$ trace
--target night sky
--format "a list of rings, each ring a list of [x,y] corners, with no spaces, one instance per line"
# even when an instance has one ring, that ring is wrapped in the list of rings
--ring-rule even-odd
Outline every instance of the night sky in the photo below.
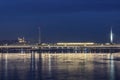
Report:
[[[0,0],[0,40],[6,40],[6,39],[10,40],[17,39],[20,35],[20,37],[24,36],[27,40],[37,41],[38,31],[38,27],[40,27],[41,28],[42,42],[68,42],[66,41],[77,42],[91,41],[98,42],[109,42],[109,32],[111,27],[113,27],[113,31],[115,35],[115,37],[120,37],[120,0]]]

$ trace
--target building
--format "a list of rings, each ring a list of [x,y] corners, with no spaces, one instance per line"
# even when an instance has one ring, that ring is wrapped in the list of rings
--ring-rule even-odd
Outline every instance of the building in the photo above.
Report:
[[[69,42],[71,43],[67,42],[65,43],[57,43],[58,46],[86,46],[95,45],[95,43],[91,42],[71,42],[73,43]]]
[[[25,38],[23,36],[22,38],[18,37],[18,43],[23,44],[27,43],[26,42]]]

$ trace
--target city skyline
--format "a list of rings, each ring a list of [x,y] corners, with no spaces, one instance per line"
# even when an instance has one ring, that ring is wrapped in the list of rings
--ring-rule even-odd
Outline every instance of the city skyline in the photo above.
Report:
[[[113,33],[114,33],[118,36],[120,36],[120,10],[120,1],[106,0],[107,1],[101,0],[103,1],[90,0],[92,1],[86,0],[56,0],[50,0],[52,1],[46,0],[40,0],[42,1],[37,0],[33,1],[29,0],[23,0],[19,1],[13,0],[12,1],[6,0],[1,0],[0,3],[1,6],[0,11],[1,11],[0,16],[0,40],[11,39],[9,40],[17,39],[17,37],[24,37],[29,40],[33,40],[38,41],[38,27],[41,27],[41,33],[42,41],[45,42],[68,42],[66,41],[75,42],[82,42],[87,41],[100,42],[109,42],[109,34],[111,26],[113,27]]]

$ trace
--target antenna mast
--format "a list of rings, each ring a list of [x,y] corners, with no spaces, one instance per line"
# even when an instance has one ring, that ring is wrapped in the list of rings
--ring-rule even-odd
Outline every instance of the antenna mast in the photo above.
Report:
[[[39,33],[38,38],[38,44],[41,44],[41,30],[39,26],[38,31],[38,35]]]

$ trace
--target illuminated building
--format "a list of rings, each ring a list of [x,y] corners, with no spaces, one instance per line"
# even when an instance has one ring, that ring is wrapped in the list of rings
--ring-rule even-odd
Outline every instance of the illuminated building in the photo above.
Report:
[[[93,45],[96,44],[92,42],[88,42],[80,43],[82,42],[78,43],[80,42],[76,43],[78,42],[74,42],[72,43],[57,43],[57,45],[62,46],[86,46]]]
[[[24,36],[23,38],[19,38],[18,36],[18,41],[21,45],[21,43],[25,44],[26,42]]]

